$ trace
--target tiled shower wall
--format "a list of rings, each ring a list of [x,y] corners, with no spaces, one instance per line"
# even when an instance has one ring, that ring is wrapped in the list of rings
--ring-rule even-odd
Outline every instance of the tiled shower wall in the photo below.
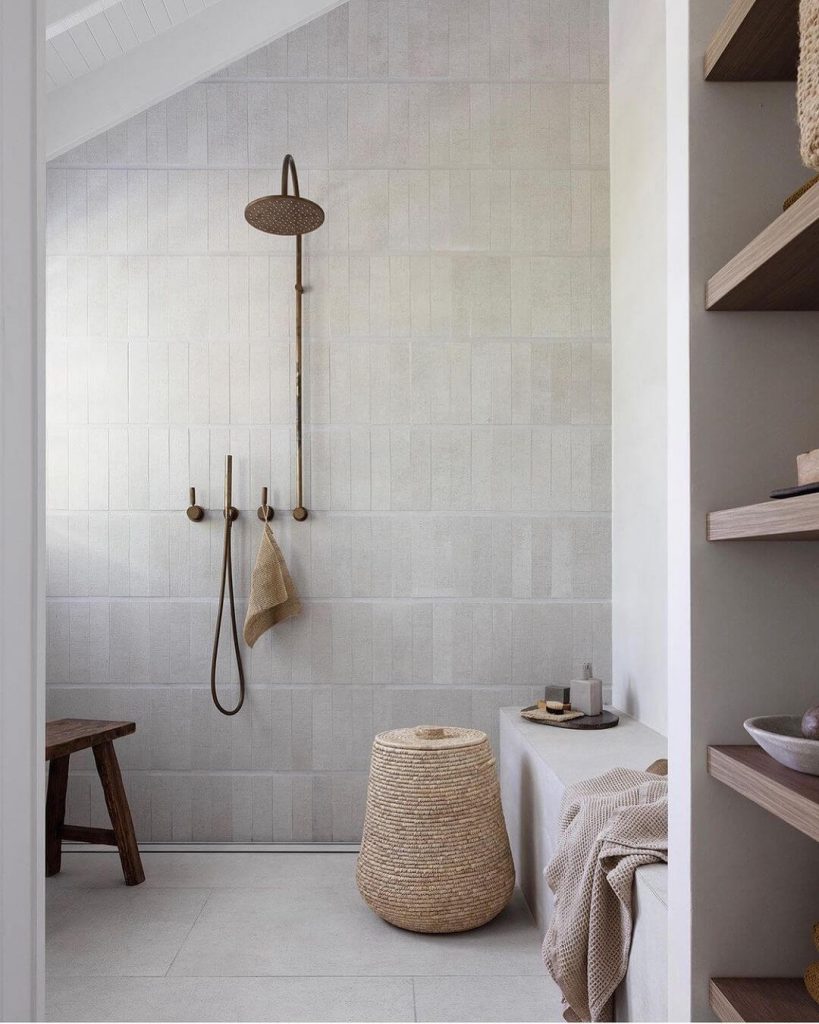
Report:
[[[144,840],[327,841],[359,837],[371,738],[377,730],[422,722],[473,724],[496,736],[497,708],[529,701],[547,682],[564,683],[590,658],[606,682],[610,675],[610,395],[606,0],[354,0],[70,153],[48,169],[48,388],[49,714],[136,719],[137,734],[118,743],[140,836]],[[244,599],[261,530],[255,513],[261,486],[269,484],[277,512],[274,525],[305,603],[304,613],[245,650],[249,697],[240,715],[226,720],[211,707],[208,682],[222,537],[223,460],[234,454],[236,588]],[[294,153],[304,193],[326,207],[326,226],[305,239],[307,523],[293,522],[293,241],[255,233],[242,219],[248,199],[278,190],[281,158]],[[78,758],[69,793],[69,817],[79,824],[105,816],[91,763]],[[184,514],[190,484],[211,514],[193,525]],[[225,636],[219,677],[227,701],[235,695]]]

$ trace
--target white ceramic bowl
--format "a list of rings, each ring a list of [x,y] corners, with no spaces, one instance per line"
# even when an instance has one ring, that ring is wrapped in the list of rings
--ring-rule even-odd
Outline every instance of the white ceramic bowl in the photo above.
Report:
[[[799,772],[812,775],[819,775],[819,740],[805,738],[801,731],[801,716],[763,716],[748,719],[744,723],[745,729],[758,744],[772,757],[780,763]]]

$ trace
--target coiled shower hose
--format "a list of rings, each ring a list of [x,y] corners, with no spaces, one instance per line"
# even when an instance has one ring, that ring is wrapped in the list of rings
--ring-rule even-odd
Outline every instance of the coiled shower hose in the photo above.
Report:
[[[219,603],[211,662],[211,693],[214,705],[221,713],[227,716],[235,715],[242,707],[245,697],[245,683],[236,617],[232,568],[231,540],[232,524],[238,513],[232,506],[232,456],[227,454],[226,461],[225,490],[225,522]],[[225,595],[226,583],[228,589],[230,610],[232,638],[238,673],[240,694],[238,702],[233,709],[226,709],[219,701],[216,682],[217,662]]]

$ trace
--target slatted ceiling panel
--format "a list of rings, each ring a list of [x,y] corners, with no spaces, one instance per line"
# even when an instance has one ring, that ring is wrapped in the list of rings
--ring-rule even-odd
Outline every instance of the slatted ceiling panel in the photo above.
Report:
[[[140,43],[154,37],[156,32],[142,0],[124,0],[122,7]]]
[[[170,19],[172,24],[176,25],[185,20],[188,16],[188,12],[185,4],[185,0],[164,0]]]
[[[171,22],[163,0],[142,0],[155,33],[159,33],[166,30],[171,27]]]
[[[222,0],[76,0],[72,4],[67,1],[53,7],[53,20],[47,27],[47,67],[50,90],[61,87],[74,79],[97,69],[175,26],[182,23]]]
[[[89,66],[70,33],[65,33],[55,37],[52,42],[71,78],[77,77],[89,71]]]
[[[119,43],[105,12],[103,12],[89,19],[87,23],[89,28],[97,42],[106,60],[112,60],[122,55],[123,49]]]
[[[54,45],[52,41],[48,41],[46,45],[46,65],[47,71],[55,87],[59,87],[71,81],[72,77],[69,71]]]
[[[127,52],[139,45],[139,41],[132,25],[121,4],[117,4],[106,12],[109,23],[123,52]]]
[[[93,70],[105,64],[105,58],[97,42],[86,23],[81,23],[70,30],[67,34],[73,41],[85,60],[88,69]]]

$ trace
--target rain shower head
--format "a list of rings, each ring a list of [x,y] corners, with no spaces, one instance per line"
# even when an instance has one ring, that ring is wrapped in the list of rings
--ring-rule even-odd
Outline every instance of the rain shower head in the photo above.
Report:
[[[280,195],[263,196],[250,202],[245,209],[245,218],[250,225],[259,230],[268,233],[287,236],[297,236],[311,232],[321,226],[324,221],[324,212],[318,204],[310,200],[300,197],[297,173],[294,160],[288,153],[284,159],[282,169],[282,191]],[[288,171],[292,176],[294,195],[288,194]]]

